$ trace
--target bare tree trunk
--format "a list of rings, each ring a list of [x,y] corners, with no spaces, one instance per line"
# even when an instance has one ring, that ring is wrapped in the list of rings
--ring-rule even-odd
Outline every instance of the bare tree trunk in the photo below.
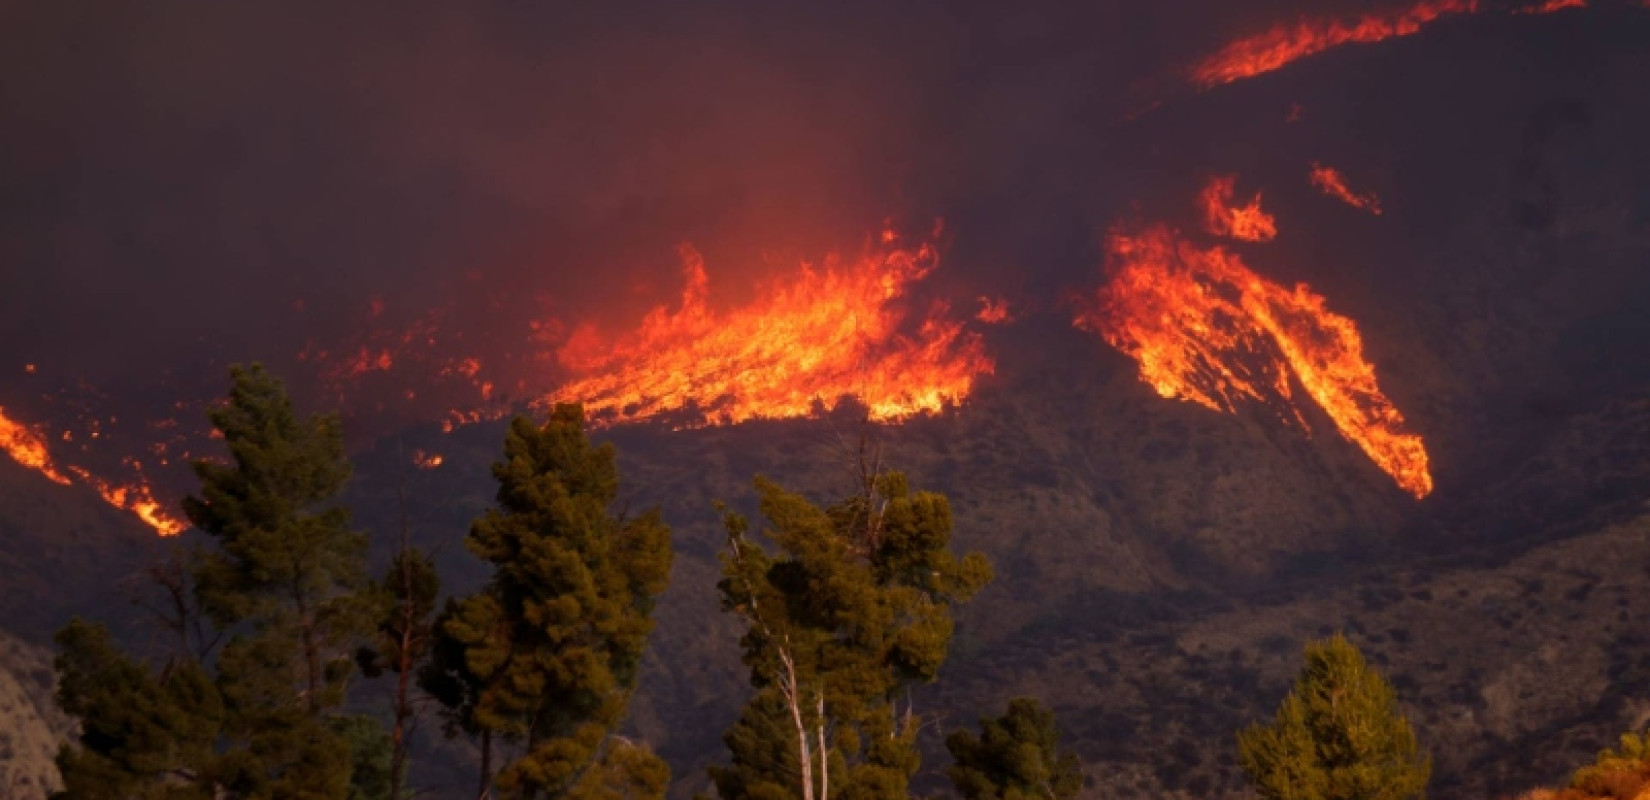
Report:
[[[820,794],[818,800],[828,800],[829,780],[828,750],[825,732],[825,694],[822,687],[818,693],[817,710],[817,744],[820,761]]]
[[[798,685],[795,672],[794,661],[786,650],[782,648],[780,654],[786,673],[782,691],[790,711],[798,737],[799,749],[799,766],[803,800],[814,800],[812,772],[812,759],[807,729],[802,717]]]
[[[755,593],[746,587],[751,607],[746,615],[770,641],[774,641],[784,672],[777,683],[789,710],[798,739],[798,759],[803,800],[814,800],[812,772],[812,756],[810,750],[809,734],[801,710],[800,686],[797,679],[795,660],[789,648],[788,638],[776,639],[761,617]],[[739,537],[730,536],[729,544],[735,561],[743,561]]]
[[[390,782],[390,800],[401,800],[401,792],[407,756],[406,723],[411,714],[409,700],[410,676],[413,666],[414,624],[416,620],[416,612],[411,561],[409,557],[409,537],[405,498],[405,485],[398,487],[398,498],[401,508],[401,523],[399,553],[402,602],[400,610],[402,626],[399,645],[397,682],[392,735],[392,760]]]
[[[305,706],[312,715],[320,711],[320,689],[322,681],[319,653],[319,647],[315,640],[314,621],[296,577],[293,582],[293,598],[298,611],[302,646],[306,662],[308,687]]]

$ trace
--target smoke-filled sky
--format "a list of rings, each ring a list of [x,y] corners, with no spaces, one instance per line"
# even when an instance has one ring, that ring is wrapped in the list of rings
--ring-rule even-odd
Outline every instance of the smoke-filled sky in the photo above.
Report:
[[[0,2],[0,376],[0,406],[39,411],[41,396],[145,397],[150,409],[211,396],[227,363],[265,359],[302,387],[322,384],[319,365],[371,339],[438,330],[444,347],[522,372],[555,369],[552,353],[581,322],[619,329],[682,292],[678,244],[691,241],[705,257],[713,305],[740,305],[805,260],[866,247],[885,223],[920,233],[944,218],[944,262],[920,291],[961,304],[991,294],[1019,312],[1066,314],[1066,292],[1094,288],[1105,230],[1123,216],[1189,202],[1210,172],[1273,171],[1305,179],[1306,155],[1279,134],[1302,100],[1316,150],[1378,190],[1445,164],[1461,149],[1489,152],[1503,182],[1521,158],[1539,185],[1545,149],[1563,130],[1486,140],[1484,129],[1522,131],[1519,117],[1548,103],[1542,81],[1586,81],[1610,24],[1568,15],[1535,40],[1510,3],[1483,3],[1494,22],[1442,21],[1432,45],[1415,45],[1397,77],[1345,86],[1313,84],[1303,61],[1262,91],[1243,85],[1198,92],[1187,70],[1231,41],[1299,17],[1389,11],[1404,2],[920,2],[435,3]],[[1374,63],[1368,49],[1320,57],[1341,78]],[[1414,202],[1447,203],[1472,178],[1446,181]],[[1466,94],[1462,86],[1512,62],[1521,73]],[[1328,297],[1356,317],[1375,304],[1332,291]],[[1489,109],[1469,124],[1464,107]]]
[[[1226,36],[1274,21],[1288,4],[1181,2],[1042,3],[848,2],[349,4],[170,2],[123,4],[0,3],[0,281],[0,360],[9,374],[25,361],[106,383],[193,360],[290,357],[306,338],[334,336],[360,325],[374,296],[402,314],[458,298],[476,315],[497,299],[516,307],[507,315],[627,312],[677,291],[675,244],[690,239],[705,252],[722,290],[735,293],[763,253],[810,256],[859,245],[887,215],[925,228],[929,218],[979,212],[1042,235],[1093,212],[1074,203],[1130,190],[1103,186],[1121,116]],[[995,257],[956,252],[958,272]]]

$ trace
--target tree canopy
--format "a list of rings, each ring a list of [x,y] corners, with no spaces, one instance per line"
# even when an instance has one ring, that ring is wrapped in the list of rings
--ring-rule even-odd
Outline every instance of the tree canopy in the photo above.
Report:
[[[586,437],[582,407],[560,404],[543,427],[517,417],[507,432],[503,459],[492,467],[499,485],[495,507],[474,521],[464,545],[494,568],[491,579],[481,591],[451,604],[442,618],[436,659],[424,682],[451,712],[453,729],[480,735],[487,755],[495,737],[520,743],[523,753],[500,770],[495,785],[508,797],[564,796],[586,778],[603,781],[611,776],[597,762],[613,765],[611,736],[623,717],[652,625],[651,611],[668,578],[672,559],[668,530],[655,509],[633,517],[614,513],[620,482],[612,445],[593,446]],[[642,755],[626,751],[623,761],[647,778],[664,765],[641,765]],[[485,756],[481,780],[484,787],[494,782]]]
[[[1241,762],[1256,792],[1267,800],[1405,800],[1422,797],[1431,771],[1430,759],[1420,749],[1413,730],[1398,708],[1394,690],[1379,673],[1367,665],[1360,651],[1341,635],[1311,643],[1305,648],[1305,663],[1271,725],[1253,725],[1238,734]]]
[[[952,606],[967,600],[991,579],[991,567],[979,553],[958,559],[950,549],[952,521],[949,502],[939,493],[911,491],[902,474],[868,474],[862,491],[824,509],[762,477],[755,479],[760,511],[770,525],[765,537],[778,548],[774,554],[750,539],[747,519],[735,513],[725,513],[728,542],[719,589],[724,609],[742,619],[747,627],[741,643],[756,695],[724,738],[732,763],[710,771],[723,800],[844,797],[856,800],[907,798],[909,780],[921,764],[916,744],[918,720],[906,690],[937,678],[953,633]]]
[[[1000,718],[981,718],[979,736],[967,730],[958,730],[947,737],[946,746],[955,761],[948,774],[963,800],[1066,800],[1082,789],[1083,779],[1080,763],[1074,753],[1059,748],[1059,733],[1053,713],[1034,698],[1023,697],[1011,700],[1006,713]]]

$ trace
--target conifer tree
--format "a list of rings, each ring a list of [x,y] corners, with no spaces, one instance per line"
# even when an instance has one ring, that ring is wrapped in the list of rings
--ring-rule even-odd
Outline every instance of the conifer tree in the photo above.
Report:
[[[96,800],[121,797],[210,798],[210,776],[217,758],[216,745],[227,714],[213,679],[194,661],[174,662],[158,675],[120,651],[105,628],[75,619],[56,635],[58,684],[57,699],[63,711],[81,721],[75,743],[63,745],[56,760],[66,788],[54,796],[60,800]]]
[[[1395,692],[1379,673],[1368,666],[1359,650],[1341,635],[1307,644],[1304,665],[1271,725],[1253,725],[1238,734],[1242,764],[1256,792],[1266,800],[1405,800],[1422,797],[1430,774],[1430,759],[1420,751],[1413,729],[1397,707]]]
[[[59,755],[68,798],[135,797],[336,800],[382,797],[372,764],[387,737],[374,736],[362,720],[338,715],[351,667],[349,652],[363,627],[364,536],[348,529],[348,512],[334,503],[349,473],[336,416],[299,419],[280,382],[258,365],[233,369],[230,401],[208,414],[229,449],[230,463],[197,462],[202,494],[184,501],[185,513],[217,546],[196,550],[189,568],[157,571],[179,615],[165,623],[181,634],[185,650],[157,671],[119,652],[102,629],[74,622],[59,635],[60,704],[81,722],[82,734]],[[193,651],[188,646],[197,606],[214,630],[210,643],[230,636],[212,658],[209,643]]]
[[[440,582],[433,559],[423,552],[408,545],[404,533],[401,545],[381,581],[374,585],[373,592],[378,602],[376,627],[370,643],[357,650],[356,660],[366,678],[376,678],[388,671],[397,675],[392,704],[391,752],[387,793],[394,800],[400,800],[407,761],[410,728],[416,713],[412,691],[413,680],[426,663],[433,640],[432,616],[440,590]]]
[[[1017,698],[1011,701],[1005,715],[995,719],[980,719],[981,732],[978,737],[968,730],[958,730],[946,738],[946,746],[955,761],[948,774],[963,800],[1068,800],[1081,789],[1083,780],[1080,764],[1074,753],[1058,749],[1059,734],[1053,713],[1032,698]]]
[[[506,437],[504,459],[492,468],[498,482],[497,507],[476,520],[464,542],[471,552],[494,566],[493,577],[482,591],[451,605],[442,618],[434,662],[425,684],[450,710],[453,729],[478,734],[483,750],[481,792],[495,783],[504,796],[518,798],[577,796],[595,789],[581,782],[607,780],[613,773],[603,766],[636,681],[656,599],[665,587],[672,561],[668,530],[655,509],[633,518],[613,514],[619,484],[613,447],[591,445],[585,434],[582,407],[559,404],[543,428],[522,417],[513,421]],[[606,765],[633,775],[639,785],[653,783],[664,762],[640,749]],[[497,738],[519,743],[521,755],[492,776],[490,760]]]
[[[772,527],[765,536],[778,547],[772,554],[749,538],[747,520],[738,514],[724,513],[728,542],[719,589],[724,609],[739,616],[748,626],[741,642],[756,694],[724,739],[732,756],[730,765],[709,770],[722,800],[823,800],[837,796],[859,800],[903,800],[921,761],[916,746],[918,721],[907,693],[913,686],[935,680],[953,633],[952,609],[990,581],[991,567],[979,553],[959,559],[950,551],[951,513],[945,496],[911,490],[899,472],[863,472],[862,491],[824,510],[760,476],[756,480],[760,511]]]
[[[231,464],[197,461],[193,467],[202,484],[200,496],[185,499],[183,507],[192,524],[217,540],[218,548],[200,551],[195,577],[197,592],[208,615],[221,628],[250,622],[253,633],[238,643],[243,648],[257,647],[256,638],[300,655],[302,702],[312,714],[341,702],[351,644],[367,627],[364,601],[366,536],[349,529],[349,511],[335,503],[351,473],[336,414],[299,419],[281,382],[256,363],[250,368],[233,367],[229,403],[208,413],[230,450]]]

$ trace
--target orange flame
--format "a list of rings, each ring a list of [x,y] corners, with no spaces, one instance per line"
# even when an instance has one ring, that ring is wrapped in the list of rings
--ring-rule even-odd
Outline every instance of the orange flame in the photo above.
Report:
[[[1546,14],[1572,8],[1586,8],[1588,4],[1587,0],[1547,0],[1543,2],[1535,3],[1518,9],[1513,13],[1522,14]]]
[[[981,296],[977,298],[982,308],[976,313],[975,318],[979,322],[990,325],[1013,323],[1014,318],[1007,299]]]
[[[1397,408],[1379,389],[1373,367],[1363,358],[1361,338],[1352,320],[1329,311],[1323,298],[1303,284],[1289,290],[1256,275],[1236,256],[1219,247],[1204,251],[1166,227],[1154,226],[1137,235],[1115,234],[1109,243],[1113,279],[1100,291],[1097,305],[1077,316],[1076,326],[1095,332],[1139,363],[1141,378],[1162,396],[1183,398],[1217,411],[1233,411],[1242,399],[1268,404],[1304,426],[1305,421],[1292,396],[1292,377],[1325,411],[1343,435],[1357,445],[1404,490],[1419,499],[1432,492],[1427,453],[1419,436],[1399,432],[1405,421]]]
[[[71,480],[60,472],[53,463],[43,437],[27,427],[8,418],[0,407],[0,449],[21,466],[34,470],[54,482],[65,485],[70,484]]]
[[[1236,175],[1212,177],[1201,195],[1206,228],[1212,234],[1253,242],[1264,242],[1272,240],[1277,234],[1275,219],[1261,208],[1261,194],[1257,193],[1247,205],[1239,206],[1233,205]]]
[[[1338,170],[1313,162],[1311,167],[1310,180],[1312,184],[1325,194],[1340,200],[1356,208],[1364,209],[1377,216],[1382,214],[1378,196],[1373,193],[1357,194],[1348,187],[1343,176]]]
[[[893,421],[942,410],[967,398],[975,379],[994,370],[977,334],[967,333],[943,304],[933,304],[913,335],[904,334],[907,313],[901,303],[910,287],[938,267],[938,251],[930,242],[905,247],[894,232],[886,231],[879,245],[849,264],[830,256],[821,269],[805,264],[795,277],[770,287],[764,299],[721,314],[707,306],[709,280],[702,257],[688,244],[680,248],[686,284],[677,310],[658,307],[648,313],[637,330],[610,343],[588,325],[576,329],[558,353],[562,365],[584,376],[552,393],[551,400],[583,402],[592,419],[604,423],[632,422],[667,415],[687,426],[735,423],[754,419],[801,417],[835,408],[843,397],[856,397],[875,421]]]
[[[435,453],[428,453],[421,449],[415,451],[413,458],[414,465],[421,469],[434,469],[440,466],[444,463],[444,458],[441,454]]]
[[[1293,23],[1281,24],[1264,33],[1235,41],[1193,67],[1190,77],[1194,84],[1205,90],[1279,69],[1295,61],[1350,43],[1369,43],[1416,33],[1426,25],[1446,15],[1478,12],[1479,0],[1420,0],[1406,8],[1365,14],[1352,20],[1336,18],[1302,18]]]
[[[107,482],[78,467],[68,469],[95,491],[106,502],[112,506],[132,513],[162,536],[176,535],[187,529],[188,525],[178,518],[165,512],[161,503],[154,499],[151,489],[145,484],[118,485]]]
[[[115,484],[98,478],[85,469],[77,466],[58,467],[51,457],[43,438],[25,426],[6,417],[0,408],[0,447],[16,462],[59,484],[69,485],[75,482],[65,472],[70,473],[97,492],[104,501],[117,508],[131,512],[162,535],[174,535],[186,529],[187,525],[176,517],[165,512],[147,484],[142,482],[126,485]],[[131,461],[130,466],[141,471],[141,466]]]

